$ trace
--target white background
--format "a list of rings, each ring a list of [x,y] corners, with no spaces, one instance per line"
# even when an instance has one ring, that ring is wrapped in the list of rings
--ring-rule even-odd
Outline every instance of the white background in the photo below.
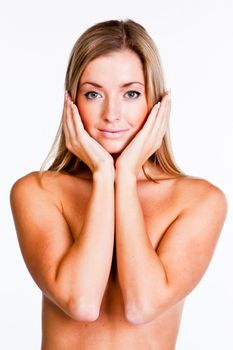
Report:
[[[63,102],[63,86],[66,67],[71,49],[78,36],[91,25],[101,20],[131,18],[144,26],[155,41],[160,51],[165,72],[167,87],[171,89],[172,103],[171,128],[172,145],[177,162],[186,173],[204,178],[221,188],[227,196],[229,205],[228,215],[214,256],[207,272],[197,287],[187,299],[176,350],[233,350],[233,340],[231,335],[233,319],[232,229],[232,156],[233,110],[232,106],[233,50],[232,35],[233,31],[232,10],[232,1],[197,0],[129,1],[30,1],[22,0],[0,3],[0,44],[1,50],[0,79],[1,155],[0,210],[1,224],[0,245],[0,348],[5,350],[22,349],[29,350],[40,349],[41,327],[40,322],[41,294],[27,271],[20,253],[9,206],[9,191],[15,180],[29,172],[38,170],[50,147],[59,124]]]

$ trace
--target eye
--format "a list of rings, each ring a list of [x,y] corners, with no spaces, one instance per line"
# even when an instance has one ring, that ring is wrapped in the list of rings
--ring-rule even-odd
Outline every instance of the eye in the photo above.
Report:
[[[101,95],[100,94],[94,91],[90,91],[84,94],[87,98],[87,99],[91,99],[91,100],[99,98],[97,97]]]
[[[134,99],[138,98],[141,94],[140,92],[133,90],[129,90],[131,91],[126,92],[125,96],[126,94],[130,99]]]

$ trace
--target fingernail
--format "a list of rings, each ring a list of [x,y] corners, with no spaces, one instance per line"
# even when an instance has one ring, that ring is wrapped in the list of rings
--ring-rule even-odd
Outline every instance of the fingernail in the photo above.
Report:
[[[65,91],[65,93],[64,98],[66,102],[67,100],[68,94],[66,89]]]
[[[159,102],[156,104],[157,108],[161,107],[160,106],[161,102]]]

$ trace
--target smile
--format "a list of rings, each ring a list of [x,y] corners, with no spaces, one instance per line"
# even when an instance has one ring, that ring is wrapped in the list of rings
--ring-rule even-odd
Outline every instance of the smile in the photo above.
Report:
[[[106,132],[115,133],[127,131],[129,129],[117,130],[113,130],[103,129],[99,129],[99,131]]]
[[[124,135],[129,129],[115,130],[99,129],[98,129],[102,136],[104,136],[104,137],[112,139],[113,138],[118,138]]]

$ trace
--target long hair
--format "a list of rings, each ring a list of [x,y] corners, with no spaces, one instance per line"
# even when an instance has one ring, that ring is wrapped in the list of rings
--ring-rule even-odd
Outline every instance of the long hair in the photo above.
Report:
[[[147,32],[144,27],[132,20],[128,19],[126,20],[111,20],[98,23],[86,30],[79,38],[76,42],[71,52],[65,78],[65,88],[69,93],[73,101],[77,103],[77,93],[81,76],[89,62],[98,57],[106,54],[110,52],[128,49],[136,53],[142,62],[146,86],[146,93],[149,112],[155,103],[161,100],[165,92],[165,87],[164,76],[159,53],[157,48],[154,42]],[[43,170],[49,159],[53,156],[53,161],[47,170],[60,171],[64,171],[77,174],[82,165],[80,159],[68,150],[65,143],[65,137],[61,122],[54,142],[50,151],[41,169]],[[165,172],[171,175],[177,175],[184,176],[185,174],[180,170],[175,162],[171,147],[169,132],[168,128],[159,149],[148,158],[154,165],[158,164]],[[153,180],[146,172],[143,165],[144,173],[148,179]]]

